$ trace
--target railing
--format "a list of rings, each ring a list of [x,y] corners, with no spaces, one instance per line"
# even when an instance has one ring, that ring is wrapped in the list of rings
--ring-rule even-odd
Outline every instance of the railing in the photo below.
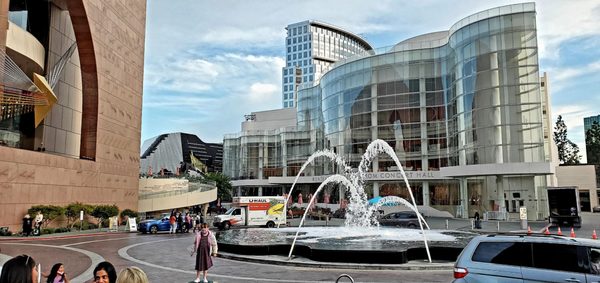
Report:
[[[508,212],[504,211],[488,211],[484,213],[484,220],[506,220],[504,221],[509,220],[509,216]]]
[[[216,189],[216,184],[217,183],[213,182],[208,184],[200,183],[189,183],[188,188],[184,189],[173,190],[165,192],[149,193],[140,194],[138,199],[144,199],[159,198],[177,195],[198,191],[202,192],[211,190]]]

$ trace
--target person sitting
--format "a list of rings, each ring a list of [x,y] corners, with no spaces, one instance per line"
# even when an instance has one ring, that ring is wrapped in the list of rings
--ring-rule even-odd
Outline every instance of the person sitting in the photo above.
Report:
[[[64,265],[61,263],[57,263],[52,266],[50,273],[48,275],[44,274],[43,275],[43,276],[48,278],[47,279],[46,283],[68,283],[70,282],[65,272]]]
[[[118,275],[118,280],[117,278],[116,283],[148,283],[149,281],[144,271],[137,267],[131,266],[133,267],[128,267],[120,271]]]
[[[36,262],[31,256],[27,255],[19,255],[9,260],[3,265],[2,270],[0,276],[0,283],[31,283],[38,282],[39,273],[37,269]]]
[[[94,277],[94,281],[92,282],[99,283],[116,283],[117,278],[117,274],[115,269],[114,266],[109,262],[106,261],[99,263],[95,268],[93,272]]]

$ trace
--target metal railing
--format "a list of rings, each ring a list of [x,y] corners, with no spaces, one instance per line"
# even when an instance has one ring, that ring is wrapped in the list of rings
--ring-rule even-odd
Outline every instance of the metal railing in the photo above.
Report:
[[[204,192],[212,190],[217,189],[216,183],[212,182],[212,184],[198,183],[189,183],[188,188],[186,189],[179,189],[162,192],[148,193],[144,193],[139,195],[139,199],[144,199],[159,198],[178,195],[197,191]]]
[[[485,221],[490,220],[509,220],[509,216],[508,212],[504,211],[486,211],[484,214],[484,219]]]

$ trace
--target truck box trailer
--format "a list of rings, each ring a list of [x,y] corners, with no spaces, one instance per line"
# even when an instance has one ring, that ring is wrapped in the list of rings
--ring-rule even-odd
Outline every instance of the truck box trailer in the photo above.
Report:
[[[558,225],[567,225],[573,227],[581,227],[581,218],[580,213],[581,213],[579,197],[578,187],[574,186],[567,187],[547,187],[549,212],[549,222]]]
[[[217,215],[214,219],[213,226],[222,229],[228,229],[232,226],[264,226],[270,228],[274,227],[277,225],[286,225],[286,215],[284,212],[284,206],[285,198],[280,196],[270,196],[268,197],[233,197],[232,206],[228,211],[221,215]]]

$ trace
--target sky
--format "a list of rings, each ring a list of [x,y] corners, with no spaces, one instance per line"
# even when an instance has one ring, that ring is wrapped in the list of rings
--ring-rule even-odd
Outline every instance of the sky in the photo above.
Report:
[[[446,30],[461,19],[480,11],[521,1],[463,0],[459,1],[423,0],[418,1],[400,0],[361,1],[355,0],[306,0],[302,1],[280,0],[246,1],[218,0],[147,0],[147,9],[142,130],[142,142],[160,134],[178,132],[194,134],[204,141],[222,143],[224,134],[239,133],[246,113],[281,108],[281,69],[284,65],[286,25],[306,20],[317,20],[331,24],[360,35],[376,48],[393,45],[408,38],[430,32]],[[558,115],[562,115],[568,128],[568,138],[578,144],[585,161],[585,146],[583,118],[600,114],[600,1],[594,0],[536,0],[540,75],[546,72],[549,78],[553,126]]]

